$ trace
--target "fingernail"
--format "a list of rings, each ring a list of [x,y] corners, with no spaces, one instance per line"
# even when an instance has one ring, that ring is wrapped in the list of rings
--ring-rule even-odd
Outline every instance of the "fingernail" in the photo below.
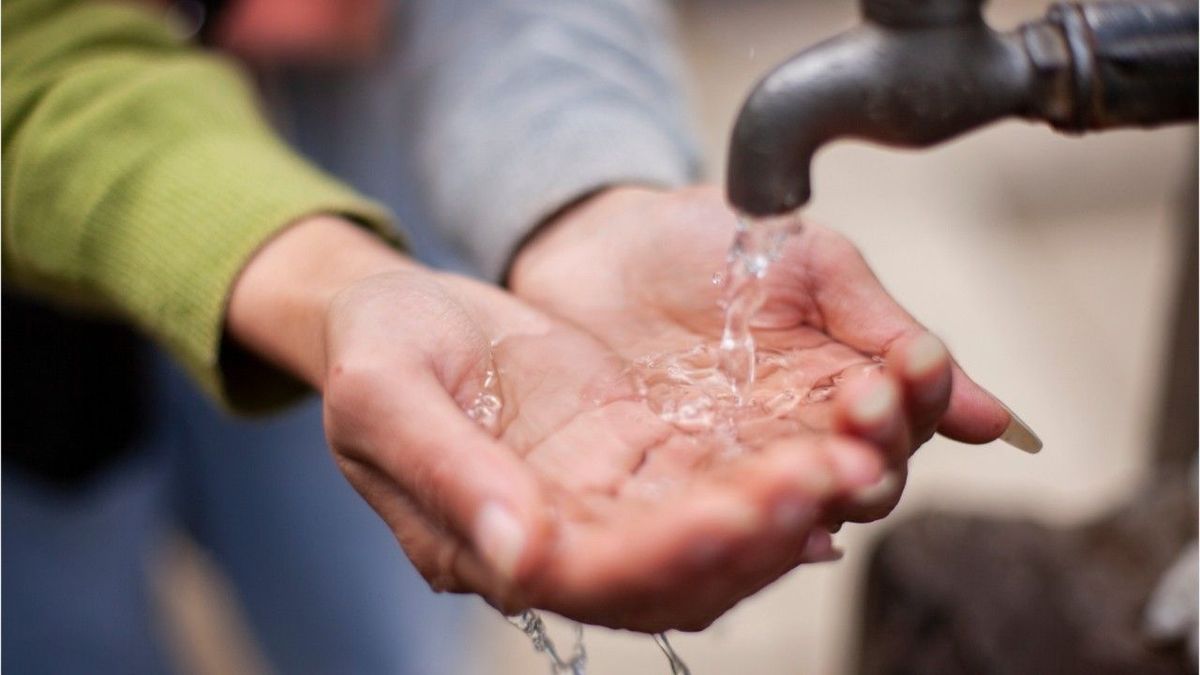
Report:
[[[526,534],[520,522],[507,508],[496,502],[488,502],[480,511],[477,517],[476,532],[476,541],[480,552],[496,571],[510,581],[514,576],[526,544]]]
[[[891,412],[897,401],[897,394],[895,386],[890,380],[880,378],[875,380],[867,393],[858,398],[852,405],[851,414],[856,422],[863,426],[871,426],[881,421]]]
[[[855,491],[851,497],[854,504],[860,506],[871,506],[894,497],[899,484],[899,476],[895,470],[886,470],[875,483]]]
[[[1001,406],[1010,414],[1010,422],[1001,436],[1001,440],[1014,447],[1030,454],[1037,454],[1043,447],[1043,443],[1037,435],[1021,418],[1001,402]]]
[[[774,506],[772,516],[775,526],[779,529],[785,531],[793,531],[809,525],[813,519],[815,511],[809,498],[793,498],[784,498]]]
[[[905,372],[909,377],[916,378],[927,374],[947,359],[947,352],[942,342],[931,333],[926,332],[918,337],[910,344],[905,365]]]

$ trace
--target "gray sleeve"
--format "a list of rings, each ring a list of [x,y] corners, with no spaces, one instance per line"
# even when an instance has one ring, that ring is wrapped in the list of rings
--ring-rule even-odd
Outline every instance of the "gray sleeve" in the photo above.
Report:
[[[673,44],[673,17],[666,3],[655,0],[423,0],[415,5],[410,37],[420,80],[417,116],[419,173],[425,198],[438,226],[465,247],[488,277],[499,278],[520,240],[544,219],[572,201],[602,187],[617,184],[644,184],[672,187],[697,179],[700,159],[680,85],[680,63]]]

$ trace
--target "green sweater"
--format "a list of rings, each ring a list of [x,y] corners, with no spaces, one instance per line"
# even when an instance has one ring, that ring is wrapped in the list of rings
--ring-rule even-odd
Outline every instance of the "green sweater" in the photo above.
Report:
[[[172,24],[152,9],[131,4],[69,0],[3,0],[3,98],[2,249],[4,283],[74,307],[120,314],[173,354],[206,390],[233,409],[248,412],[275,407],[299,390],[297,383],[251,359],[221,359],[224,311],[233,282],[254,251],[286,225],[314,213],[340,213],[387,233],[388,214],[307,164],[277,140],[263,120],[249,84],[227,60],[204,53],[172,33]]]

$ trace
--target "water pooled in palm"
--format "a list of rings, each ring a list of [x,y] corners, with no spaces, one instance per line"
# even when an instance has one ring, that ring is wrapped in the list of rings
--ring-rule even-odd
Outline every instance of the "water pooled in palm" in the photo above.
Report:
[[[717,456],[732,455],[801,430],[792,413],[798,405],[817,401],[823,392],[815,391],[800,365],[801,355],[795,351],[764,348],[755,342],[754,321],[767,300],[766,277],[773,263],[778,260],[789,237],[800,230],[799,219],[793,213],[782,217],[756,220],[739,219],[727,256],[725,269],[713,275],[712,282],[720,291],[717,307],[722,313],[722,329],[719,341],[700,343],[686,350],[650,355],[635,361],[633,371],[641,396],[662,419],[707,445]]]
[[[503,404],[501,400],[497,373],[494,364],[489,364],[479,391],[465,410],[468,417],[486,430],[493,433],[497,431]]]

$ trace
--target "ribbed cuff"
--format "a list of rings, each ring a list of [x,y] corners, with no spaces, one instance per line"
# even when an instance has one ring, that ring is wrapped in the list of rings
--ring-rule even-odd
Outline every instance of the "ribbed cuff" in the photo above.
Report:
[[[393,239],[388,212],[298,160],[292,152],[263,134],[201,136],[187,140],[145,162],[125,177],[116,197],[101,202],[95,215],[101,221],[119,216],[119,225],[90,239],[96,276],[107,287],[105,296],[119,299],[120,307],[185,366],[199,384],[235,412],[252,413],[278,408],[306,391],[298,381],[256,359],[239,357],[222,364],[221,350],[227,301],[236,278],[255,252],[281,229],[311,214],[338,214],[360,222]]]

